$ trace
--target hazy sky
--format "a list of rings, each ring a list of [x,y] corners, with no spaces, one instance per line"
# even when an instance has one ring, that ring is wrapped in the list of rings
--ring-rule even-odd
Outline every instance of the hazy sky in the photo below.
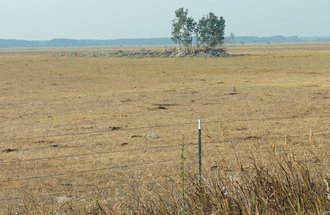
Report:
[[[58,38],[89,39],[143,38],[170,36],[171,28],[171,21],[174,16],[174,10],[180,7],[188,8],[191,16],[197,20],[203,15],[211,11],[224,17],[227,25],[226,34],[228,35],[232,32],[236,35],[252,35],[259,36],[282,35],[289,36],[293,35],[304,36],[330,36],[330,0],[116,0],[0,0],[0,39],[23,39],[34,40]]]

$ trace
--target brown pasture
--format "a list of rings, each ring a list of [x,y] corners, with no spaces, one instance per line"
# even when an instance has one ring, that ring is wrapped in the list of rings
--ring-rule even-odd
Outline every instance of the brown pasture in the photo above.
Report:
[[[225,47],[232,56],[227,58],[127,58],[58,56],[54,53],[64,50],[0,50],[0,208],[15,207],[23,202],[31,199],[39,204],[52,204],[58,207],[69,200],[82,204],[93,201],[117,201],[124,198],[133,185],[149,190],[156,184],[180,177],[180,163],[185,160],[187,172],[197,172],[197,119],[203,119],[203,168],[207,173],[217,169],[225,170],[226,174],[232,174],[239,165],[248,166],[249,157],[257,156],[270,164],[275,153],[293,153],[309,165],[318,166],[325,174],[329,174],[330,128],[330,44],[239,45]],[[306,153],[312,150],[318,160]],[[181,158],[183,144],[185,158]],[[83,52],[93,51],[89,49],[79,49]]]

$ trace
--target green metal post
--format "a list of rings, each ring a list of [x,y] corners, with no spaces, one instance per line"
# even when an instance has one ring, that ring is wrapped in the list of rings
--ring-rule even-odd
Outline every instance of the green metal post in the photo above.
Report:
[[[201,125],[201,121],[199,118],[198,123],[198,150],[199,166],[199,181],[201,184],[202,174],[202,132]]]

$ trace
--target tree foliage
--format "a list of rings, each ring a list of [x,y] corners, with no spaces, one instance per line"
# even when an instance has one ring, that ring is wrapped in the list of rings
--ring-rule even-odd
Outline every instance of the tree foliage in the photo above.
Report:
[[[180,8],[175,11],[175,17],[172,21],[172,39],[174,42],[179,44],[179,46],[183,45],[185,48],[189,49],[192,44],[194,36],[197,38],[197,42],[202,45],[209,47],[214,48],[223,44],[224,38],[225,24],[225,20],[221,17],[216,16],[215,14],[211,12],[207,15],[202,17],[197,24],[192,17],[188,17],[188,9]]]
[[[180,45],[182,44],[184,47],[189,48],[192,44],[193,38],[193,34],[195,31],[197,24],[192,17],[188,17],[188,10],[183,8],[180,8],[175,11],[175,19],[172,20],[172,40]]]
[[[197,27],[198,29],[198,39],[200,43],[200,44],[205,45],[205,46],[214,48],[223,44],[225,27],[225,20],[221,17],[216,16],[214,13],[210,12],[208,15],[204,16],[200,19]]]

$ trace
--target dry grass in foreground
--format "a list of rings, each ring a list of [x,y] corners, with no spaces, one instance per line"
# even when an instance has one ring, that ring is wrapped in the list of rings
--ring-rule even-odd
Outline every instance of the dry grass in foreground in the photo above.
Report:
[[[96,199],[94,203],[86,204],[80,204],[76,202],[68,202],[57,208],[50,207],[46,208],[36,203],[32,197],[27,198],[21,205],[20,210],[15,212],[18,214],[325,214],[330,214],[330,197],[329,178],[317,170],[309,167],[302,162],[295,159],[294,156],[282,156],[276,158],[272,165],[265,164],[256,158],[251,158],[251,167],[242,167],[237,171],[235,177],[227,177],[219,171],[214,175],[205,176],[199,181],[199,177],[185,174],[184,163],[181,166],[181,181],[177,183],[167,181],[152,192],[140,188],[133,184],[131,191],[127,200],[120,202],[101,202]],[[13,211],[8,211],[11,215]]]

